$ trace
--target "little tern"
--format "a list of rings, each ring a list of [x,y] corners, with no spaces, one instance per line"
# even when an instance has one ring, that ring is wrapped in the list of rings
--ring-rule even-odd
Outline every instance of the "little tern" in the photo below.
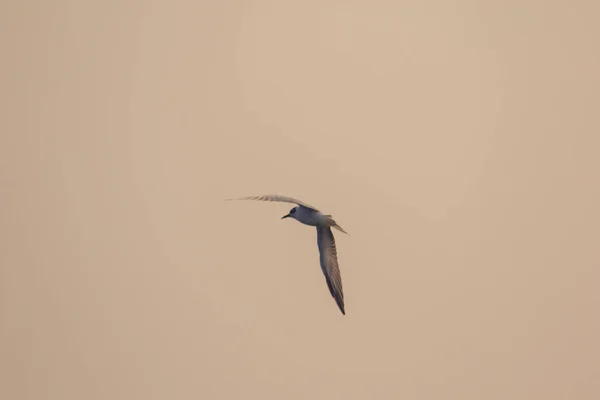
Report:
[[[341,276],[338,263],[336,246],[334,237],[331,229],[332,227],[346,234],[348,233],[336,223],[332,216],[323,214],[315,208],[305,203],[290,197],[278,195],[265,195],[261,196],[252,196],[225,200],[253,200],[292,203],[297,205],[280,219],[292,218],[306,225],[315,226],[317,231],[317,242],[320,255],[320,265],[330,292],[343,315],[345,315],[344,297],[343,293]]]

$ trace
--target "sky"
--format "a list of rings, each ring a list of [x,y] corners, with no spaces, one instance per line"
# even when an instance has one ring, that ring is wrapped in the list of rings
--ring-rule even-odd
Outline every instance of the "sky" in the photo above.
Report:
[[[333,399],[594,400],[600,398],[600,293],[600,158],[600,53],[598,49],[600,3],[589,1],[346,1],[113,1],[4,1],[1,9],[0,128],[0,397],[8,399]],[[294,196],[333,216],[349,235],[334,231],[345,295],[346,315],[340,314],[320,270],[315,229],[282,217],[293,205],[256,202],[226,202],[222,199],[271,193]]]

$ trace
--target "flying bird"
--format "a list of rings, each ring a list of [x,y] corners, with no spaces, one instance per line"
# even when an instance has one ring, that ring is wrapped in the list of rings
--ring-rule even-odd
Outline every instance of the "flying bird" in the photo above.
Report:
[[[306,225],[315,226],[317,233],[317,242],[320,255],[320,265],[330,292],[341,312],[345,315],[344,297],[340,272],[337,258],[337,254],[335,240],[331,229],[332,227],[346,234],[348,233],[336,223],[332,216],[323,214],[315,208],[305,203],[290,197],[277,195],[264,195],[262,196],[252,196],[225,200],[254,200],[261,201],[282,202],[296,204],[296,207],[292,208],[288,214],[284,215],[281,219],[292,218]]]

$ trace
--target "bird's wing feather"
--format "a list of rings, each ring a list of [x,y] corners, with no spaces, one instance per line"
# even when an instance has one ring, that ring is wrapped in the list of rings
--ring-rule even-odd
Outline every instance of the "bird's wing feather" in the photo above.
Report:
[[[330,227],[321,227],[317,226],[317,239],[320,255],[320,264],[330,292],[332,296],[335,300],[342,313],[345,315],[344,297],[343,292],[341,276],[338,263],[335,240]]]
[[[279,202],[292,203],[315,211],[319,211],[317,209],[303,202],[298,200],[291,197],[279,195],[275,195],[271,195],[251,196],[234,199],[226,199],[229,200],[253,200],[264,201]]]

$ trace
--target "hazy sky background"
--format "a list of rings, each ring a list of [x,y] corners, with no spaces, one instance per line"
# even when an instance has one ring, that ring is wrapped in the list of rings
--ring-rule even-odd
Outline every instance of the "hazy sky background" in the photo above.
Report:
[[[2,62],[0,108],[0,399],[318,399],[595,400],[600,398],[600,247],[600,27],[600,3],[592,1],[285,1],[54,1],[4,1],[0,7]],[[272,203],[224,202],[224,198],[277,192],[299,198],[332,215],[351,235],[336,234],[347,312],[343,317],[328,292],[319,264],[315,230],[281,218],[292,206]]]

